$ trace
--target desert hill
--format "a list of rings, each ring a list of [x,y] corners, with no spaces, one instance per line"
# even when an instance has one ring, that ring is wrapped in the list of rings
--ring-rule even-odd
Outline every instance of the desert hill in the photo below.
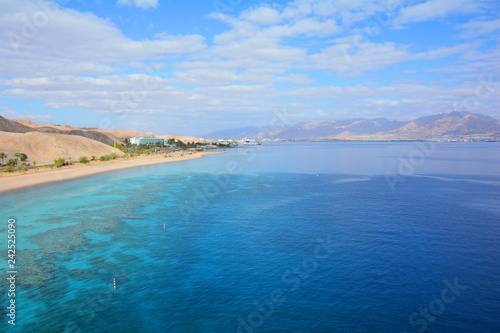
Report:
[[[26,131],[31,131],[35,130],[41,132],[84,136],[85,137],[105,143],[105,144],[122,143],[125,138],[129,139],[132,137],[147,136],[147,134],[145,133],[133,130],[107,130],[95,128],[76,128],[69,125],[56,125],[38,124],[26,119],[10,120],[10,122],[16,122],[30,128]],[[0,131],[3,131],[2,126],[0,123]],[[13,131],[19,133],[21,131]]]
[[[62,158],[70,158],[74,161],[78,161],[80,157],[85,156],[89,158],[93,155],[97,157],[113,153],[123,157],[124,153],[117,149],[103,143],[83,137],[75,135],[69,135],[53,133],[32,132],[24,133],[20,133],[0,132],[0,151],[4,152],[8,155],[8,159],[13,158],[16,152],[22,152],[28,155],[30,161],[37,161],[40,165],[53,163],[55,159]]]
[[[22,123],[20,123],[13,121],[7,119],[1,116],[0,117],[0,131],[3,132],[21,133],[25,133],[35,131],[35,129]]]

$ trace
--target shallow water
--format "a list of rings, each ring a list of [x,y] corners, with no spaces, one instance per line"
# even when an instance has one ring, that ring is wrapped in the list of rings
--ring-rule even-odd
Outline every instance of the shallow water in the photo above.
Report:
[[[277,332],[443,332],[500,332],[500,265],[500,209],[500,145],[493,143],[433,144],[429,143],[283,143],[265,145],[184,162],[135,168],[16,191],[0,197],[5,223],[1,228],[2,244],[6,243],[6,219],[16,218],[17,259],[18,265],[16,327],[7,327],[12,332]],[[8,325],[5,315],[0,326],[2,332]],[[5,289],[1,295],[2,304],[8,304]],[[114,293],[113,277],[118,285]]]

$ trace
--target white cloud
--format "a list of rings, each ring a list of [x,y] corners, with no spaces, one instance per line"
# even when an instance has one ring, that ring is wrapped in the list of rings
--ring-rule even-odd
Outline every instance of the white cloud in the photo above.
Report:
[[[409,51],[409,45],[399,45],[393,42],[375,43],[365,42],[361,34],[347,38],[340,38],[333,41],[336,44],[323,50],[319,53],[308,56],[308,65],[305,66],[312,69],[330,70],[340,75],[348,77],[357,77],[365,73],[384,69],[394,65],[409,61],[422,60],[430,60],[444,58],[452,55],[461,54],[478,46],[479,42],[463,44],[450,47],[443,47],[430,50],[426,52],[414,53]]]
[[[158,0],[118,0],[117,3],[118,5],[135,6],[141,9],[158,8],[159,4]]]
[[[36,114],[22,113],[22,114],[16,111],[4,106],[0,106],[0,115],[8,119],[26,119],[39,123],[48,123],[53,119],[53,115],[42,115]]]
[[[485,35],[490,34],[499,30],[500,30],[500,18],[498,19],[489,21],[481,20],[476,20],[470,21],[464,24],[458,25],[459,28],[463,30],[459,37],[466,38],[471,38],[482,37]]]
[[[275,24],[279,22],[279,12],[275,9],[268,7],[259,7],[254,9],[243,12],[240,17],[242,19],[256,24],[263,25],[268,25]]]
[[[330,70],[344,76],[358,76],[369,71],[379,70],[407,60],[411,54],[407,51],[408,46],[397,45],[391,42],[387,42],[382,44],[370,43],[365,43],[362,48],[352,48],[352,45],[344,43],[349,39],[339,39],[337,44],[328,48],[317,54],[309,55],[308,60],[312,69]]]
[[[201,35],[173,36],[166,33],[156,35],[154,39],[138,41],[133,40],[125,36],[117,27],[105,20],[98,17],[91,13],[81,13],[71,9],[65,9],[51,3],[51,10],[44,10],[40,3],[24,0],[2,2],[0,6],[0,39],[10,42],[0,43],[0,76],[37,76],[65,74],[78,75],[105,74],[120,70],[130,62],[164,58],[169,55],[195,52],[205,48],[204,39]],[[29,18],[44,17],[48,19],[37,23]],[[26,66],[26,61],[30,61],[30,66]]]
[[[398,16],[395,18],[394,23],[396,26],[410,23],[422,22],[447,17],[448,15],[460,13],[460,14],[477,12],[484,9],[484,4],[490,2],[489,0],[430,0],[416,4],[408,6],[401,9]]]

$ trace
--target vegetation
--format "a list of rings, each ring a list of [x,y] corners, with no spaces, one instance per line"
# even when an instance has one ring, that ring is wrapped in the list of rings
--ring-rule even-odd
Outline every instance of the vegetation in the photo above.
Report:
[[[0,152],[0,159],[2,160],[2,164],[3,166],[4,159],[5,159],[9,156],[3,152]]]
[[[13,154],[22,161],[22,162],[27,160],[28,158],[28,156],[24,153],[15,152],[17,153]]]
[[[107,161],[118,158],[118,155],[114,153],[106,155],[104,155],[100,157],[100,161]]]
[[[177,141],[173,138],[171,138],[166,141],[166,143],[160,142],[152,144],[147,144],[135,145],[130,143],[131,140],[125,139],[122,144],[114,144],[113,146],[118,149],[119,149],[125,153],[130,157],[142,155],[150,155],[160,153],[166,153],[171,152],[177,150],[186,150],[192,148],[197,148],[205,145],[200,143],[190,142],[185,143],[179,140]]]
[[[7,166],[17,166],[17,160],[13,159],[11,159],[7,162]]]
[[[89,164],[90,162],[90,160],[86,157],[84,156],[79,158],[79,162],[83,164]]]
[[[26,163],[24,162],[20,162],[17,167],[17,171],[23,172],[21,171],[26,171]]]
[[[55,166],[58,168],[61,168],[64,164],[65,166],[65,162],[66,162],[64,158],[61,158],[57,159],[53,162],[55,162]]]
[[[6,171],[10,173],[11,172],[13,172],[13,166],[12,165],[8,165],[6,169]]]

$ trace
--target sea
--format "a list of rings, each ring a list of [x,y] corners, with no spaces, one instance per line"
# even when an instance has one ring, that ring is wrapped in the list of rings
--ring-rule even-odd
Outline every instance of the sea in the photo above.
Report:
[[[287,142],[247,146],[195,160],[132,168],[69,180],[23,189],[0,195],[0,233],[1,257],[0,332],[302,332],[500,332],[500,142]],[[8,268],[8,220],[15,226],[15,265]],[[15,300],[14,321],[12,315],[11,299]]]

